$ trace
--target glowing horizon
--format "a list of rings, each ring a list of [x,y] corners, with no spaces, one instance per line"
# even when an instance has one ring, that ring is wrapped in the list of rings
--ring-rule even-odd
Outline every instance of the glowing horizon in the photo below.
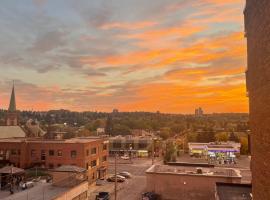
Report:
[[[246,95],[245,77],[246,61],[246,42],[244,37],[243,16],[244,2],[240,0],[157,0],[153,3],[142,0],[126,0],[120,4],[118,0],[109,1],[95,0],[91,1],[51,0],[23,0],[16,3],[4,0],[0,8],[0,41],[1,45],[0,58],[0,108],[5,110],[8,106],[12,85],[12,80],[15,80],[17,106],[18,110],[29,110],[44,111],[54,109],[66,109],[76,111],[102,111],[111,112],[115,107],[121,111],[143,111],[169,113],[193,113],[195,108],[202,107],[206,113],[248,112],[248,99]]]

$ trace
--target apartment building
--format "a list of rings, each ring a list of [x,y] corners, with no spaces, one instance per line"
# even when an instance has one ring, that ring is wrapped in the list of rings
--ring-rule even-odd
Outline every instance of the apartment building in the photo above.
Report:
[[[72,165],[87,169],[88,180],[91,182],[95,181],[96,179],[105,177],[107,173],[108,163],[107,159],[108,157],[108,144],[109,142],[105,139],[89,137],[85,138],[76,138],[64,140],[48,140],[25,138],[18,138],[0,139],[0,164],[4,165],[7,164],[12,164],[17,167],[24,168],[30,168],[36,166],[42,167],[46,168],[51,169],[59,167],[63,165]]]

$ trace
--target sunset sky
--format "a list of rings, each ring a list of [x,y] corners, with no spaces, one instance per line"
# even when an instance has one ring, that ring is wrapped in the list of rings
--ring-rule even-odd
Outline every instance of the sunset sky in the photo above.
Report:
[[[201,106],[207,113],[218,112],[248,112],[248,99],[246,95],[245,81],[246,55],[246,42],[244,36],[243,18],[244,0],[238,0],[63,0],[1,0],[0,12],[0,108],[7,109],[13,80],[15,81],[17,100],[17,108],[21,110],[34,110],[65,109],[81,111],[110,111],[114,108],[124,111],[159,111],[169,113],[193,113],[195,108]]]

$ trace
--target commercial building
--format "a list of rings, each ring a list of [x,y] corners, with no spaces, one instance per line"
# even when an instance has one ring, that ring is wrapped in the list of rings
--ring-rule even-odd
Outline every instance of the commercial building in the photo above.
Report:
[[[241,183],[241,176],[239,171],[234,169],[216,168],[199,168],[192,166],[178,166],[158,165],[154,165],[146,171],[147,185],[147,191],[152,191],[160,195],[162,199],[179,200],[179,199],[192,200],[198,199],[201,200],[215,200],[215,187],[217,182],[232,183]]]
[[[107,156],[108,158],[108,140],[99,138],[88,138],[76,138],[64,140],[48,140],[24,138],[25,139],[17,139],[13,138],[7,139],[0,139],[0,163],[3,165],[8,164],[12,164],[17,167],[25,168],[29,168],[34,166],[38,166],[46,168],[51,169],[59,167],[63,165],[72,165],[87,169],[88,182],[94,182],[98,178],[102,178],[106,176],[108,165]]]
[[[233,161],[236,156],[240,155],[240,151],[241,145],[240,143],[230,142],[222,142],[216,143],[212,142],[214,143],[188,143],[189,152],[190,156],[200,157],[208,159],[216,159],[221,158],[224,160],[231,160]]]
[[[121,155],[128,154],[132,154],[133,156],[140,157],[147,157],[149,156],[149,152],[151,149],[151,145],[153,141],[152,137],[142,137],[144,136],[139,137],[135,137],[128,135],[130,136],[118,136],[109,138],[109,144],[110,154],[112,154],[117,153]]]
[[[269,52],[270,46],[270,0],[246,0],[246,7],[244,12],[245,18],[245,35],[247,39],[247,54],[248,58],[247,60],[248,66],[246,74],[248,95],[250,104],[249,105],[251,134],[251,152],[252,188],[253,200],[260,200],[269,199],[270,195],[270,151],[270,136],[269,132],[270,126],[270,83],[269,79],[270,75],[270,56]]]

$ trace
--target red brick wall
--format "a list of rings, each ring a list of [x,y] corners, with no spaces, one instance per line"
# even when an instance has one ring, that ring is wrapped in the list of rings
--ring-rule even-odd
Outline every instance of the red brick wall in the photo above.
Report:
[[[20,150],[20,155],[9,155],[9,161],[19,167],[26,168],[30,167],[36,164],[42,164],[49,169],[52,165],[55,168],[61,165],[75,165],[83,168],[87,168],[87,162],[89,166],[88,171],[88,176],[90,181],[94,181],[98,176],[98,169],[103,166],[106,168],[108,167],[108,161],[103,162],[103,158],[105,155],[108,159],[108,143],[107,146],[107,150],[103,150],[103,140],[99,140],[95,141],[92,141],[88,143],[69,143],[41,142],[43,141],[35,142],[28,141],[26,142],[0,142],[0,150],[8,151],[15,150]],[[42,162],[41,157],[41,150],[45,150],[46,159],[45,162]],[[95,160],[97,161],[97,166],[91,168],[91,161]],[[77,154],[73,159],[71,156],[71,151],[76,150]],[[96,147],[96,153],[91,155],[91,149]],[[54,150],[54,155],[52,156],[48,155],[50,150]],[[62,150],[62,156],[58,156],[58,150]],[[36,150],[34,155],[31,154],[32,150]],[[89,155],[86,154],[88,149]]]
[[[245,24],[248,52],[248,62],[247,81],[250,103],[250,121],[252,134],[251,137],[251,148],[252,160],[251,164],[252,174],[253,196],[255,200],[266,200],[270,199],[270,123],[270,0],[247,0],[245,12]]]

